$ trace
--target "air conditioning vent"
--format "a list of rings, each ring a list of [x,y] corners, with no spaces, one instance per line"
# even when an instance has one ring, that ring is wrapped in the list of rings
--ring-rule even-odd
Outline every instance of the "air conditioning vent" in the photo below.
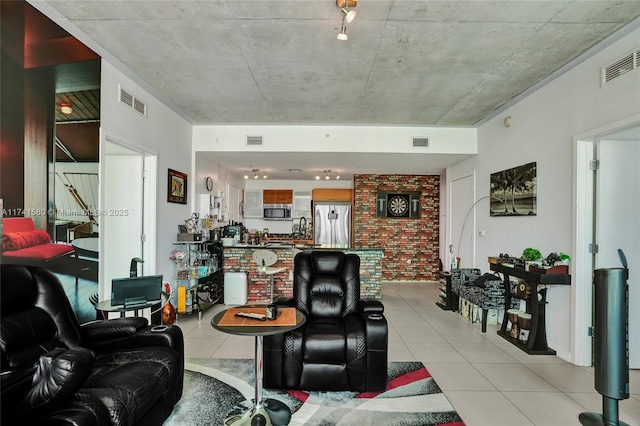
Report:
[[[608,65],[602,68],[602,85],[636,68],[640,65],[640,47],[634,51]]]
[[[134,98],[132,94],[121,88],[120,89],[120,96],[119,101],[132,108],[133,108]]]
[[[427,148],[429,146],[429,142],[428,138],[422,137],[414,137],[412,143],[413,143],[413,147],[423,148]]]
[[[120,87],[119,96],[119,102],[120,102],[136,111],[145,116],[147,115],[146,104],[142,101],[126,90]]]
[[[263,144],[263,137],[261,136],[247,136],[246,143],[247,146],[262,146]]]
[[[146,115],[146,104],[138,99],[134,98],[134,102],[133,109],[144,115]]]

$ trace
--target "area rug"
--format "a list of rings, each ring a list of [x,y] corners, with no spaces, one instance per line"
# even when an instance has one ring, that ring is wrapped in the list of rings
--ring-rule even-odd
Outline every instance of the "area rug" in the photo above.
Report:
[[[273,398],[284,402],[293,412],[290,425],[377,425],[420,426],[440,425],[445,426],[464,426],[463,422],[422,363],[418,362],[390,362],[388,369],[388,381],[386,391],[379,393],[280,391],[264,389],[264,398]],[[226,412],[240,401],[254,398],[254,360],[242,359],[188,359],[185,363],[185,386],[183,396],[164,426],[213,425],[223,425]]]

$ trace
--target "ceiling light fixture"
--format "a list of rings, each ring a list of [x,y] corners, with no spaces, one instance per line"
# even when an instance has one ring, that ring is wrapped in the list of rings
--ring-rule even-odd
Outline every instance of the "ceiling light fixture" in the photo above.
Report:
[[[350,10],[349,11],[349,7],[355,7],[357,3],[357,0],[336,0],[336,5],[340,8],[343,15],[342,20],[341,28],[339,33],[337,37],[338,40],[345,41],[349,39],[346,32],[346,25],[354,20],[356,15],[356,11]]]
[[[343,25],[340,32],[337,37],[337,39],[343,41],[347,41],[348,39],[348,37],[346,33],[346,27],[347,26]]]
[[[253,173],[253,179],[259,179],[258,172],[260,172],[260,169],[253,169],[252,168],[251,173]],[[249,179],[249,172],[245,172],[244,175],[244,179]],[[265,179],[268,177],[266,172],[263,172],[262,174],[262,178]]]
[[[343,8],[341,9],[345,16],[344,17],[346,23],[352,23],[356,16],[356,11],[352,10],[348,10],[348,9]]]
[[[72,106],[68,103],[67,102],[63,102],[59,104],[60,110],[63,114],[68,115],[72,114],[73,110]]]

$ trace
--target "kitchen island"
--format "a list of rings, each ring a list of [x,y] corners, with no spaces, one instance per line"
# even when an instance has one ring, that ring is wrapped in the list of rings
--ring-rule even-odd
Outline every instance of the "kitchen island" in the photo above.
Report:
[[[293,258],[298,251],[337,250],[358,255],[361,260],[360,270],[361,290],[361,298],[381,299],[382,262],[383,248],[335,248],[310,245],[274,244],[263,245],[250,245],[242,244],[223,248],[223,272],[247,272],[248,303],[264,303],[268,302],[270,291],[270,279],[268,275],[259,273],[258,265],[253,260],[253,251],[260,249],[272,250],[279,258],[273,267],[287,267],[286,271],[275,275],[274,297],[293,297]]]

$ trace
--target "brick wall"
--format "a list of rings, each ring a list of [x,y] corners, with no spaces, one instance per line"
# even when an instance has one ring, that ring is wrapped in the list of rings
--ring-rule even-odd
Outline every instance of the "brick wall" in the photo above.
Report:
[[[439,175],[379,175],[354,175],[354,230],[353,247],[379,247],[385,250],[382,262],[382,281],[412,281],[437,280],[437,273],[439,265]],[[397,192],[420,192],[420,219],[376,217],[376,195],[378,191]]]

